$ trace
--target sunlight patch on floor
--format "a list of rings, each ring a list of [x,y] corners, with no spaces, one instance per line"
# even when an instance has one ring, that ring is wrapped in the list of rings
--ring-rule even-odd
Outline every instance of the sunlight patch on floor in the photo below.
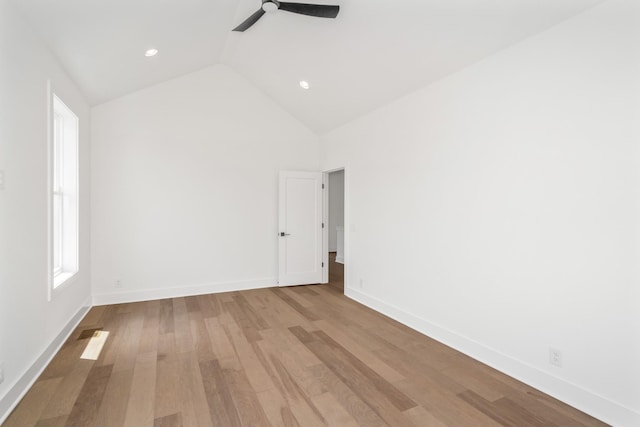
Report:
[[[97,360],[105,344],[108,337],[109,333],[108,331],[97,330],[90,339],[82,355],[81,354],[81,359],[90,360]]]

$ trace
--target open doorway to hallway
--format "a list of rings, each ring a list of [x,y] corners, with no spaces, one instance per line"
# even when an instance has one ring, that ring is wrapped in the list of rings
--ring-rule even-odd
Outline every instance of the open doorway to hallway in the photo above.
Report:
[[[330,286],[344,293],[344,245],[345,179],[345,175],[344,170],[337,170],[328,174],[328,249],[329,255],[328,259],[329,269],[328,277]]]

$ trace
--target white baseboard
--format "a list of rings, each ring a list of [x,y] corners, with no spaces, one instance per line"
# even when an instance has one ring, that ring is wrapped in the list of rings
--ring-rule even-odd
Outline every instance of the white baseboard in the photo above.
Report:
[[[335,262],[342,264],[344,264],[344,258],[342,257],[336,257]]]
[[[196,285],[181,287],[127,291],[122,291],[105,294],[93,294],[93,305],[102,305],[126,303],[180,297],[235,291],[274,287],[278,286],[278,279],[274,277],[252,280],[229,282],[223,282],[200,285]]]
[[[598,419],[617,427],[629,427],[640,426],[640,414],[634,410],[541,370],[461,335],[453,331],[391,305],[360,291],[349,288],[345,288],[346,296],[371,308],[409,327],[500,371]]]
[[[69,321],[44,351],[31,366],[10,389],[4,397],[0,401],[0,424],[1,426],[13,410],[32,386],[64,344],[68,338],[91,308],[91,300],[87,299],[81,308]]]

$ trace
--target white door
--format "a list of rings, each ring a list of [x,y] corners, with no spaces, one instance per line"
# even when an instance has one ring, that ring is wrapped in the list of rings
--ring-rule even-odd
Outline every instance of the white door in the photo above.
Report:
[[[322,283],[323,277],[323,173],[316,172],[280,171],[279,180],[279,286],[285,286]]]

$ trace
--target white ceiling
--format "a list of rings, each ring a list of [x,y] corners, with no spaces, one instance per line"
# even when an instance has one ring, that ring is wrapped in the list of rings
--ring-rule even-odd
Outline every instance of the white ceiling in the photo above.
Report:
[[[339,4],[342,9],[336,20],[309,17],[280,11],[266,15],[245,33],[231,32],[233,28],[261,6],[259,0],[13,0],[42,36],[83,91],[91,104],[95,105],[215,63],[227,63],[317,133],[323,133],[416,89],[443,77],[583,11],[604,0],[394,0],[307,0],[303,2]],[[161,51],[155,58],[145,58],[143,54],[148,47],[156,47]],[[310,81],[311,89],[305,92],[297,84],[302,79]]]

